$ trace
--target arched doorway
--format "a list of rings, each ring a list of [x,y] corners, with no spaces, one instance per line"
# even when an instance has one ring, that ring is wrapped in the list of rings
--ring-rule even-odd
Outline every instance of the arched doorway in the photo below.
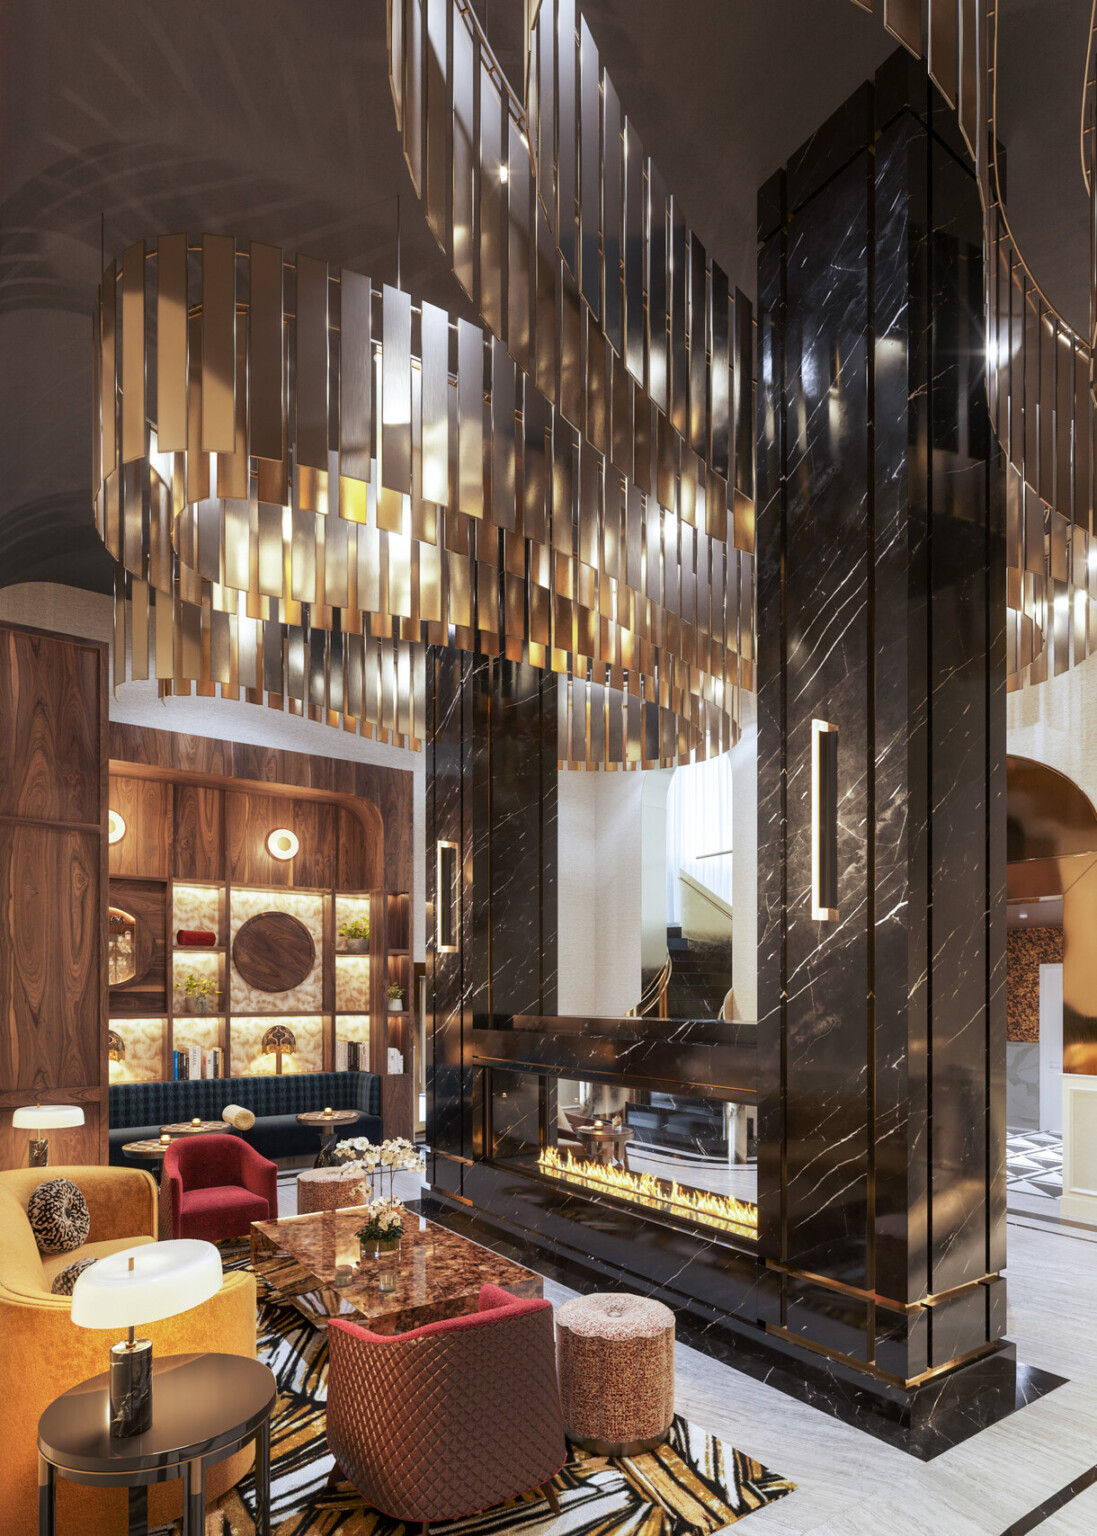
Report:
[[[1097,1076],[1097,878],[1097,813],[1086,795],[1065,775],[1031,759],[1009,756],[1007,766],[1007,892],[1009,904],[1024,903],[1034,908],[1053,901],[1062,903],[1064,1024],[1063,1071]]]

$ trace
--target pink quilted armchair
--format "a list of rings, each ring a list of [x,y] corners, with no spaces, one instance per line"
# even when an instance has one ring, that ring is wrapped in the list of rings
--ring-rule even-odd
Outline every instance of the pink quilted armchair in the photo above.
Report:
[[[162,1193],[169,1203],[171,1230],[173,1238],[196,1238],[215,1242],[248,1234],[251,1221],[277,1219],[277,1167],[237,1136],[223,1132],[178,1138],[164,1155]]]
[[[567,1458],[556,1371],[552,1306],[547,1300],[519,1300],[494,1285],[480,1288],[478,1313],[437,1322],[393,1337],[381,1337],[340,1318],[328,1325],[329,1366],[327,1412],[328,1443],[336,1462],[331,1481],[343,1475],[374,1509],[407,1523],[420,1522],[424,1536],[431,1521],[447,1521],[477,1512],[538,1487],[556,1514],[560,1509],[552,1480]]]

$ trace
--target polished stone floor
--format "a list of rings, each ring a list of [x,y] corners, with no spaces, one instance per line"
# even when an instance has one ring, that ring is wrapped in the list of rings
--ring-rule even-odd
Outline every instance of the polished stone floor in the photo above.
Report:
[[[1088,1536],[1097,1529],[1097,1483],[1087,1486],[1083,1475],[1097,1464],[1097,1232],[1017,1214],[1009,1220],[1009,1333],[1023,1362],[1068,1378],[1066,1385],[931,1462],[921,1462],[682,1344],[677,1351],[677,1410],[798,1483],[795,1495],[750,1516],[749,1532],[772,1536],[1022,1536],[1032,1529],[1042,1536]],[[1079,1478],[1084,1490],[1043,1519],[1038,1508]],[[285,1216],[296,1206],[293,1177],[280,1179],[280,1211]],[[417,1179],[401,1174],[396,1194],[414,1199]],[[557,1304],[574,1293],[548,1280],[545,1293]]]

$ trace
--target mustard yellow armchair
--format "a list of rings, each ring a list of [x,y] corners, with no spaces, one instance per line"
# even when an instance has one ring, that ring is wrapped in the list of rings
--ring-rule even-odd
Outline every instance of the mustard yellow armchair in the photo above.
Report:
[[[70,1298],[50,1294],[54,1276],[72,1263],[157,1239],[157,1186],[143,1170],[100,1166],[65,1166],[0,1171],[0,1400],[4,1429],[0,1437],[0,1488],[3,1492],[2,1527],[7,1536],[33,1536],[37,1529],[37,1425],[48,1403],[70,1387],[107,1369],[109,1347],[116,1339],[109,1331],[88,1330],[72,1325]],[[256,1350],[256,1289],[251,1274],[227,1273],[220,1292],[199,1307],[139,1330],[153,1342],[154,1357],[214,1350],[254,1357]],[[54,1256],[40,1255],[26,1213],[28,1200],[38,1184],[57,1176],[69,1178],[84,1192],[91,1218],[89,1241],[76,1251]],[[58,1532],[80,1532],[82,1536],[113,1536],[126,1528],[126,1491],[86,1488],[58,1479]],[[250,1466],[253,1454],[251,1447],[209,1470],[206,1496],[211,1501],[232,1486]],[[149,1526],[179,1518],[182,1506],[180,1481],[176,1480],[150,1488]]]

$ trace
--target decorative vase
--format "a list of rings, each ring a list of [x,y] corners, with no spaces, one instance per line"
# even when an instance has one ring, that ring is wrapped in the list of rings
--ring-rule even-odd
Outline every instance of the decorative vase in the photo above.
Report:
[[[400,1237],[386,1239],[360,1239],[360,1255],[362,1259],[369,1259],[376,1260],[391,1255],[398,1255],[400,1251]]]
[[[366,952],[368,948],[368,938],[347,938],[344,940],[346,952],[357,954]]]
[[[390,999],[388,1002],[388,1012],[398,1013],[403,1011],[403,1004],[401,999],[394,1000]]]
[[[193,1014],[205,1016],[209,1014],[211,999],[205,995],[193,996],[190,1000],[190,1009]]]

